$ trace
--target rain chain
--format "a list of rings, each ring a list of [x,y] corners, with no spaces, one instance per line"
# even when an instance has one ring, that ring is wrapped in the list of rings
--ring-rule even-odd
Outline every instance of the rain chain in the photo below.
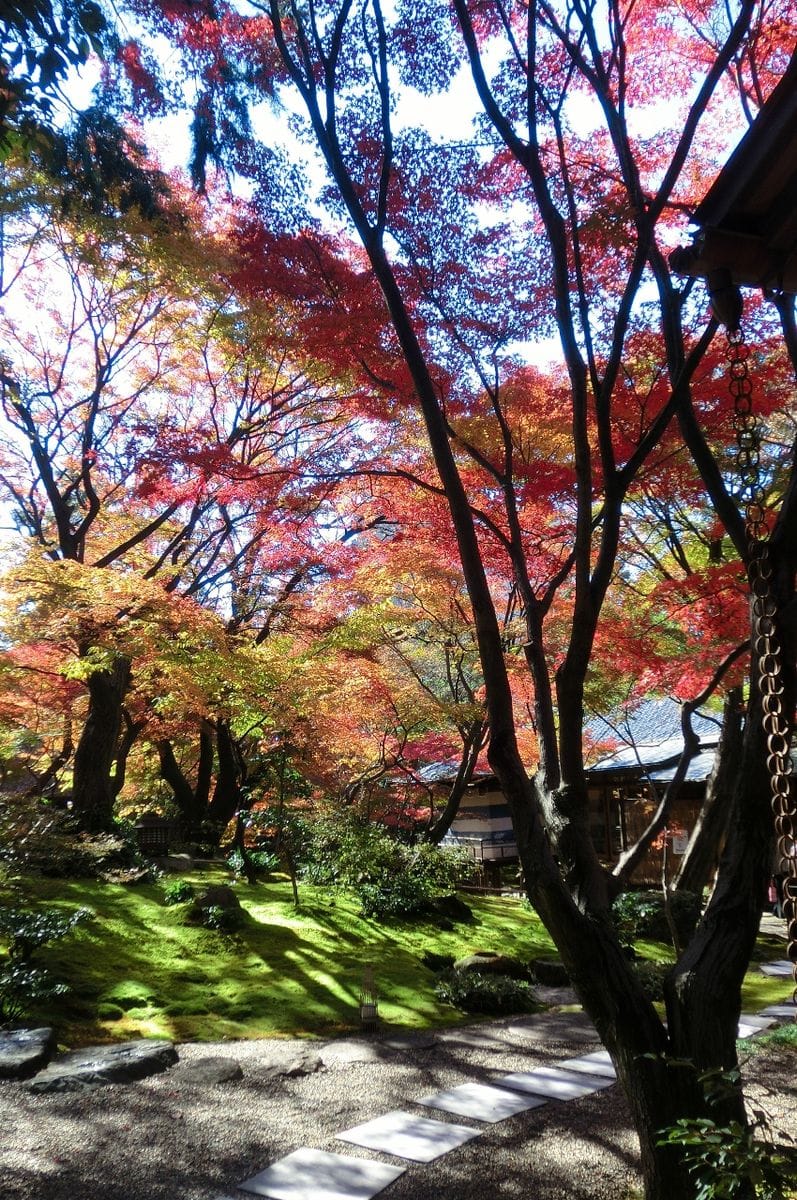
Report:
[[[748,366],[749,351],[740,328],[727,330],[729,357],[730,391],[734,405],[734,428],[737,444],[736,465],[740,484],[739,497],[744,509],[749,552],[747,572],[751,595],[753,652],[758,666],[767,754],[777,846],[777,871],[782,877],[783,910],[787,924],[787,955],[793,967],[795,986],[793,998],[797,1004],[797,801],[792,790],[789,722],[783,708],[784,690],[782,671],[783,654],[776,626],[777,605],[772,591],[772,570],[765,511],[765,491],[761,483],[760,462],[760,432],[752,404],[752,386]]]

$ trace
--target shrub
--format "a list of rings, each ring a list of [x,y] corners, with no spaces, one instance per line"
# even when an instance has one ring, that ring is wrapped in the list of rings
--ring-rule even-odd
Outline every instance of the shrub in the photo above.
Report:
[[[83,922],[93,915],[88,908],[82,907],[70,914],[64,914],[55,909],[42,909],[35,913],[12,908],[0,908],[0,934],[8,943],[9,957],[15,961],[28,961],[36,950],[49,942],[62,938],[77,925]]]
[[[35,964],[10,961],[0,969],[0,1027],[6,1027],[16,1023],[28,1015],[35,1006],[49,1002],[69,991],[66,984],[55,981],[45,969]]]
[[[634,970],[642,985],[645,992],[652,1001],[658,1001],[663,1000],[664,996],[663,984],[666,973],[669,968],[667,964],[654,962],[649,960],[639,959],[634,962]]]
[[[76,926],[92,915],[89,909],[81,908],[68,915],[51,908],[30,912],[13,908],[1,908],[0,913],[0,934],[8,944],[8,960],[0,970],[0,1025],[6,1026],[22,1019],[37,1005],[47,1003],[68,990],[65,984],[55,981],[46,970],[33,960],[34,954],[47,943],[62,938]]]
[[[434,992],[440,1000],[467,1012],[497,1015],[507,1015],[524,1012],[534,1012],[539,1008],[529,984],[504,975],[451,971],[440,978]]]
[[[202,910],[202,922],[207,928],[222,932],[233,932],[239,929],[243,923],[244,917],[242,909],[226,908],[219,905],[210,905]]]
[[[668,924],[663,893],[659,891],[624,892],[614,900],[612,907],[613,916],[621,939],[626,945],[645,938],[667,942],[671,940],[671,932]],[[691,892],[676,891],[669,896],[670,910],[679,940],[683,943],[689,939],[700,917],[702,902],[701,897]]]
[[[193,899],[194,895],[194,889],[192,884],[187,880],[176,880],[166,885],[163,890],[163,900],[165,905],[171,906],[187,902]]]

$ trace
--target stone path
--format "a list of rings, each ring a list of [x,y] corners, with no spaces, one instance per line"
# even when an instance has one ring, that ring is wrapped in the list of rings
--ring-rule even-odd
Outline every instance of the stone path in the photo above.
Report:
[[[543,1106],[552,1100],[567,1101],[595,1093],[616,1083],[616,1074],[607,1050],[599,1050],[530,1071],[503,1075],[489,1084],[472,1082],[427,1096],[413,1102],[422,1107],[488,1124],[497,1123],[532,1108]],[[244,1191],[276,1200],[370,1200],[406,1171],[407,1166],[396,1166],[362,1158],[302,1147],[237,1186]],[[418,1163],[428,1163],[480,1136],[480,1129],[398,1110],[335,1134],[340,1141]],[[753,1037],[779,1020],[796,1015],[794,1003],[770,1006],[757,1014],[741,1014],[738,1037]],[[474,1039],[480,1046],[504,1044],[513,1027],[504,1030],[446,1031],[438,1040]],[[328,1049],[329,1056],[341,1061],[361,1061],[378,1052],[378,1046],[353,1040]],[[784,963],[791,973],[791,964],[784,960],[760,966],[764,974],[781,975]],[[530,1028],[544,1032],[545,1016],[524,1020],[522,1029],[527,1035]],[[591,1029],[583,1014],[575,1014],[574,1026],[582,1039]],[[552,1013],[550,1020],[566,1024],[570,1015]]]

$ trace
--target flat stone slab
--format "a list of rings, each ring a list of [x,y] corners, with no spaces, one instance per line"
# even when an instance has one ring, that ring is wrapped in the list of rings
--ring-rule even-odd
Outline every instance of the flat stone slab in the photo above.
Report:
[[[600,1039],[594,1025],[586,1014],[581,1011],[571,1013],[548,1013],[534,1014],[514,1020],[508,1031],[513,1037],[520,1037],[546,1043],[554,1041],[567,1043],[572,1041],[598,1043]]]
[[[277,1161],[262,1172],[238,1185],[241,1189],[278,1200],[370,1200],[403,1173],[406,1168],[307,1148],[302,1148]]]
[[[512,1040],[508,1030],[501,1031],[468,1027],[460,1029],[449,1029],[440,1033],[437,1038],[438,1043],[444,1046],[449,1045],[467,1048],[501,1051],[505,1052]]]
[[[357,1063],[365,1063],[382,1061],[384,1054],[380,1048],[380,1043],[363,1040],[348,1039],[330,1043],[322,1048],[319,1053],[322,1063],[326,1066]]]
[[[480,1130],[456,1124],[438,1121],[401,1111],[395,1111],[335,1135],[338,1139],[373,1150],[420,1162],[430,1162],[480,1135]]]
[[[788,977],[793,975],[793,968],[792,963],[788,960],[777,960],[772,962],[760,964],[760,971],[766,975],[777,977]]]
[[[566,1060],[558,1065],[564,1070],[593,1076],[604,1077],[611,1080],[616,1080],[616,1072],[608,1051],[604,1050]]]
[[[21,1080],[33,1075],[47,1064],[55,1048],[55,1038],[51,1028],[38,1028],[36,1029],[20,1029],[0,1032],[0,1079]]]
[[[171,1042],[145,1039],[126,1043],[89,1047],[69,1053],[57,1059],[26,1085],[31,1092],[67,1092],[99,1087],[107,1084],[131,1082],[165,1070],[178,1060],[177,1051]]]
[[[442,1091],[417,1101],[421,1105],[490,1123],[496,1123],[545,1103],[541,1097],[523,1096],[500,1087],[476,1083],[467,1083],[446,1091]]]
[[[495,1080],[497,1086],[558,1100],[570,1100],[585,1096],[612,1085],[614,1081],[608,1078],[591,1077],[557,1067],[541,1067],[529,1072],[518,1072],[503,1076]]]
[[[378,1044],[390,1050],[401,1052],[431,1049],[437,1045],[439,1037],[435,1034],[409,1032],[405,1034],[400,1033],[379,1037]]]
[[[772,1026],[774,1022],[772,1018],[763,1014],[752,1014],[742,1013],[740,1016],[740,1024],[744,1024],[756,1028],[763,1030]]]
[[[782,1003],[784,1004],[772,1005],[767,1007],[762,1010],[762,1015],[766,1016],[770,1016],[777,1019],[795,1019],[797,1016],[797,1007],[792,1003]]]
[[[176,1081],[187,1084],[203,1086],[219,1084],[234,1081],[243,1078],[243,1072],[239,1062],[232,1058],[221,1056],[209,1056],[195,1060],[178,1062],[173,1071]]]

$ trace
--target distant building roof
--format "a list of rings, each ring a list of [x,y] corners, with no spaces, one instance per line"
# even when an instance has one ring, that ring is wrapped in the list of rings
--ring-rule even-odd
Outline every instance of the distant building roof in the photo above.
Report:
[[[594,745],[613,743],[617,747],[601,756],[587,768],[590,775],[605,773],[644,774],[663,782],[672,777],[683,749],[683,738],[681,726],[682,705],[670,698],[647,700],[633,709],[607,717],[596,717],[587,725],[586,734]],[[704,781],[710,773],[721,725],[720,718],[696,711],[691,720],[692,728],[700,742],[700,750],[690,762],[686,778],[692,781]]]

